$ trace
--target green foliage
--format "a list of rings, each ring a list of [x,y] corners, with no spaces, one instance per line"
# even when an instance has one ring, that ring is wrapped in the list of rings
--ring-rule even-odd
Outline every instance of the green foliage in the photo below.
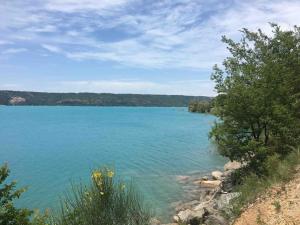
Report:
[[[61,215],[54,219],[54,223],[60,225],[138,225],[145,225],[150,224],[151,214],[142,202],[141,198],[131,184],[125,186],[125,184],[114,177],[114,172],[106,168],[94,171],[92,174],[92,183],[88,186],[81,185],[78,187],[73,187],[73,191],[71,195],[68,195],[62,203],[61,211]]]
[[[92,172],[92,181],[90,186],[73,186],[73,192],[67,196],[62,202],[61,213],[57,216],[49,216],[48,212],[41,214],[38,210],[34,211],[25,208],[21,209],[16,208],[13,204],[14,199],[18,199],[25,190],[24,188],[15,190],[16,182],[14,181],[8,184],[4,183],[10,172],[6,164],[0,168],[0,225],[45,225],[47,224],[60,225],[145,225],[150,224],[150,220],[152,216],[150,210],[146,207],[137,191],[134,188],[132,184],[126,185],[115,177],[113,171],[106,168]]]
[[[21,195],[26,189],[22,188],[22,189],[15,190],[16,184],[15,180],[8,184],[4,183],[7,178],[8,177],[10,172],[7,165],[6,164],[0,168],[0,208],[0,225],[9,225],[7,224],[16,225],[29,225],[30,223],[30,217],[32,213],[33,212],[27,209],[18,209],[13,205],[13,201],[14,199],[18,199]]]
[[[15,190],[17,182],[13,181],[9,183],[4,183],[8,177],[10,172],[6,164],[0,168],[0,225],[44,225],[47,219],[47,215],[42,215],[38,213],[34,213],[31,210],[24,208],[19,209],[14,206],[13,201],[16,199],[20,198],[21,194],[27,190],[24,188]],[[31,219],[32,214],[33,218]]]
[[[216,83],[215,89],[219,95],[214,99],[215,114],[221,118],[220,122],[216,123],[211,133],[211,137],[217,142],[220,153],[224,156],[228,157],[232,160],[244,161],[254,168],[260,167],[269,155],[278,154],[280,157],[285,155],[289,152],[299,143],[300,131],[300,63],[299,59],[300,53],[300,28],[295,26],[294,30],[285,31],[281,30],[279,26],[271,24],[274,33],[269,37],[260,30],[256,32],[252,32],[246,29],[242,30],[243,37],[239,43],[225,37],[221,40],[228,45],[231,56],[225,59],[223,63],[223,70],[216,65],[213,70],[212,78]]]
[[[191,112],[206,113],[210,113],[211,111],[212,106],[212,102],[210,101],[191,101],[189,104],[188,110]]]
[[[165,106],[180,107],[184,107],[188,106],[189,102],[193,100],[200,100],[207,101],[211,98],[202,96],[197,97],[191,96],[167,95],[153,95],[131,94],[113,94],[105,93],[101,94],[95,93],[54,93],[36,92],[14,91],[0,91],[0,105],[15,105],[13,104],[21,105],[67,105],[74,106],[72,105],[85,106]],[[20,97],[26,100],[18,103],[12,103],[11,100],[15,97]]]

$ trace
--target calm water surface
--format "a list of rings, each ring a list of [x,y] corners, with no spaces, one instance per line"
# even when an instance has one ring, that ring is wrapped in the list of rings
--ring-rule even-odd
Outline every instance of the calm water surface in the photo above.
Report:
[[[173,212],[169,209],[171,203],[179,200],[184,197],[183,186],[175,179],[179,176],[197,173],[204,173],[213,169],[222,167],[224,160],[215,153],[212,145],[208,139],[208,133],[215,119],[215,116],[188,113],[186,108],[104,107],[36,107],[30,106],[8,107],[2,106],[0,110],[0,119],[1,123],[0,132],[0,163],[7,162],[12,172],[11,177],[18,180],[20,185],[28,185],[29,189],[18,202],[18,206],[25,206],[33,208],[53,208],[57,207],[60,195],[70,188],[70,182],[88,182],[91,170],[100,165],[113,165],[118,174],[126,178],[133,178],[145,196],[146,200],[156,208],[158,215],[168,215]]]

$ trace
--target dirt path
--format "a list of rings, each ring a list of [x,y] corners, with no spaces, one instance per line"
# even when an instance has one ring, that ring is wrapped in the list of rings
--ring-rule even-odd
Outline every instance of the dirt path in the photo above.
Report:
[[[296,174],[294,179],[284,185],[272,187],[265,195],[260,198],[256,200],[256,202],[247,208],[242,214],[235,222],[234,225],[300,225],[300,167]]]

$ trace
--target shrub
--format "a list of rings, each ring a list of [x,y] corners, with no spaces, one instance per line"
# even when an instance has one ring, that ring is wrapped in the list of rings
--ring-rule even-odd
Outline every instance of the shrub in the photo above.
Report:
[[[44,225],[47,218],[47,214],[41,214],[37,212],[34,213],[33,211],[26,208],[16,208],[13,203],[14,200],[20,198],[21,194],[26,191],[26,188],[23,188],[15,190],[17,182],[13,181],[9,183],[4,183],[8,177],[10,173],[10,171],[6,163],[4,165],[0,167],[0,225]]]
[[[61,209],[61,213],[57,218],[53,218],[55,223],[61,225],[139,225],[145,225],[150,224],[151,214],[143,202],[140,196],[133,187],[132,183],[125,186],[125,184],[116,178],[113,171],[106,168],[92,171],[92,180],[89,186],[82,185],[77,186],[73,186],[71,195],[67,195],[62,202]]]

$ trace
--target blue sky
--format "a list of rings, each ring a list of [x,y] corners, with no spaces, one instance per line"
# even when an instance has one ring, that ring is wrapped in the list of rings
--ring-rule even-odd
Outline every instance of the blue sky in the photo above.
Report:
[[[266,33],[271,32],[267,22],[276,22],[284,28],[290,28],[294,25],[300,25],[300,0],[254,0],[250,1],[234,0],[128,0],[0,0],[0,90],[21,90],[59,92],[96,92],[202,95],[214,96],[213,85],[209,78],[212,66],[216,63],[220,64],[227,55],[226,47],[220,40],[222,34],[237,40],[241,37],[239,31],[243,27],[251,29],[262,28]]]

